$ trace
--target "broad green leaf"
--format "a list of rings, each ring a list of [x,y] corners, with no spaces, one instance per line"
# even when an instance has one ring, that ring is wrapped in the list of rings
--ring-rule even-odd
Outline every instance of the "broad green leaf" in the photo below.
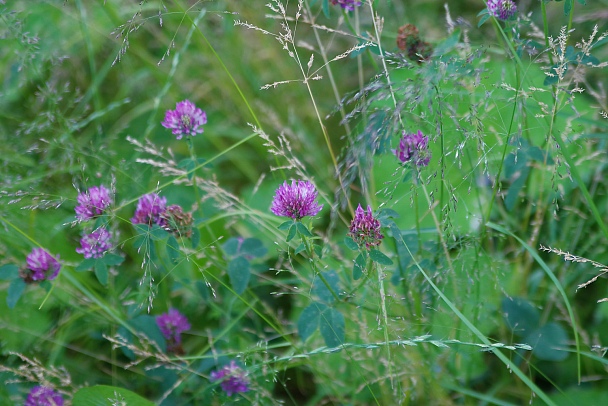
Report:
[[[241,243],[240,239],[235,237],[230,237],[222,246],[225,254],[232,257],[233,256],[238,256],[239,246]]]
[[[241,253],[255,258],[260,258],[267,254],[267,249],[264,245],[262,241],[256,238],[246,238],[242,243],[240,250]]]
[[[565,350],[568,345],[568,337],[565,330],[558,324],[553,322],[550,322],[538,329],[531,332],[523,341],[532,346],[533,348],[533,354],[539,359],[547,361],[564,361],[570,353]]]
[[[294,250],[294,254],[297,255],[303,251],[305,251],[306,247],[304,243],[300,243],[296,249]]]
[[[369,252],[369,256],[371,260],[379,264],[384,265],[392,265],[393,261],[388,257],[380,251],[375,249],[371,249]]]
[[[160,241],[166,239],[169,234],[168,232],[159,226],[155,224],[149,229],[149,234],[151,239],[156,241]]]
[[[119,255],[113,254],[105,254],[101,259],[102,262],[108,266],[112,266],[119,265],[123,262],[124,262],[124,258]]]
[[[345,237],[344,242],[347,247],[348,248],[353,251],[357,251],[359,248],[357,243],[350,237]]]
[[[508,211],[512,211],[519,198],[519,195],[526,183],[530,172],[530,167],[525,165],[519,173],[519,175],[511,184],[508,190],[507,195],[505,199],[505,206]]]
[[[344,343],[345,333],[345,323],[344,316],[337,310],[333,308],[327,308],[322,314],[319,320],[320,327],[320,331],[328,347],[337,347]]]
[[[75,269],[75,271],[80,272],[88,270],[94,267],[98,259],[94,258],[87,258],[89,259],[84,259]]]
[[[313,236],[312,234],[304,224],[300,222],[296,222],[297,231],[302,235],[307,237],[311,237]]]
[[[96,260],[94,268],[95,274],[100,284],[104,286],[106,286],[108,282],[108,273],[107,266],[100,260]]]
[[[366,267],[367,258],[367,254],[364,252],[360,252],[358,256],[356,258],[354,262],[353,269],[353,279],[356,280],[360,279]]]
[[[191,242],[192,248],[195,249],[197,248],[200,242],[200,232],[198,228],[194,227],[192,229]]]
[[[179,261],[180,253],[180,247],[178,242],[174,236],[170,235],[166,244],[166,251],[169,258],[172,264],[176,265]]]
[[[11,280],[19,277],[19,269],[16,265],[12,264],[7,264],[0,267],[0,280]]]
[[[160,330],[156,321],[156,317],[148,315],[139,315],[131,320],[131,326],[136,330],[142,333],[151,340],[153,340],[159,347],[162,351],[166,351],[166,341]],[[132,342],[132,338],[128,341]]]
[[[328,308],[325,304],[316,302],[314,302],[304,309],[299,318],[297,323],[299,336],[301,337],[302,341],[306,341],[306,339],[312,335],[317,329],[319,325],[319,319],[323,311]]]
[[[294,223],[294,221],[293,220],[289,220],[284,222],[277,227],[278,229],[284,231],[290,229]]]
[[[98,385],[99,386],[86,387],[79,390],[75,393],[72,402],[73,405],[84,406],[103,406],[118,405],[141,406],[154,406],[154,403],[149,401],[135,393],[123,388],[110,386]]]
[[[507,297],[502,300],[502,310],[505,321],[509,328],[518,336],[526,336],[539,327],[540,319],[540,312],[529,302],[519,297],[509,298]]]
[[[286,242],[288,242],[290,241],[295,237],[297,229],[295,225],[293,223],[292,225],[289,229],[286,240]]]
[[[328,303],[332,303],[336,300],[334,296],[330,291],[320,277],[316,277],[314,281],[312,289],[312,293],[316,295],[322,302]],[[332,271],[321,273],[331,288],[335,293],[339,293],[339,278],[337,272],[332,270]]]
[[[17,279],[13,279],[8,288],[7,297],[7,305],[10,309],[14,308],[19,299],[22,295],[26,287],[26,284],[24,280],[20,278],[15,278]]]
[[[250,269],[250,265],[248,260],[241,256],[239,256],[230,261],[228,265],[228,272],[232,287],[237,294],[242,294],[247,287],[251,276]]]

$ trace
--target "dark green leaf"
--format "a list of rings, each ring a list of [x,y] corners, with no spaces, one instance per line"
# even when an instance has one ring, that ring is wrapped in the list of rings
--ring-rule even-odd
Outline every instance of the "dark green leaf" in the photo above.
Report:
[[[72,404],[80,406],[103,406],[123,404],[131,406],[154,406],[154,403],[149,401],[137,394],[126,389],[118,387],[97,385],[99,386],[85,387],[78,390],[74,395],[72,402]]]
[[[88,270],[94,267],[98,259],[94,258],[87,258],[89,259],[84,259],[75,269],[75,271],[80,272]]]
[[[166,239],[169,234],[168,232],[159,226],[155,224],[150,228],[149,233],[151,239],[156,241],[160,241]]]
[[[295,225],[292,225],[289,229],[286,240],[286,242],[288,242],[290,241],[295,237],[296,233],[297,230]]]
[[[7,295],[7,305],[10,309],[14,308],[19,299],[22,295],[26,287],[26,284],[24,280],[20,278],[16,278],[18,279],[13,279],[9,285]]]
[[[573,4],[573,0],[565,0],[564,5],[564,13],[567,17],[569,15],[572,10]]]
[[[11,280],[19,277],[19,269],[16,265],[12,264],[7,264],[0,267],[0,280]]]
[[[323,302],[331,304],[335,301],[335,297],[330,291],[320,277],[316,277],[314,281],[312,289],[312,293],[315,295]],[[335,293],[339,293],[339,279],[338,275],[336,271],[331,271],[322,273],[323,276],[331,288]]]
[[[166,341],[159,328],[154,316],[146,315],[141,315],[136,317],[131,320],[131,325],[136,331],[143,333],[147,337],[155,342],[163,352],[166,351]]]
[[[322,253],[323,255],[322,248],[322,247],[318,245],[314,244],[313,245],[313,250],[316,255],[318,258],[322,258]]]
[[[317,329],[319,325],[319,319],[322,313],[327,307],[325,304],[316,302],[314,302],[304,309],[299,318],[297,323],[298,327],[298,332],[303,342],[314,333]]]
[[[247,287],[251,276],[250,269],[250,265],[248,260],[241,256],[239,256],[230,261],[228,265],[228,272],[232,287],[234,291],[238,294],[242,294]]]
[[[519,174],[519,175],[511,184],[508,190],[507,195],[505,199],[505,206],[507,210],[512,211],[518,199],[520,193],[527,181],[530,171],[530,167],[526,165]]]
[[[293,220],[289,220],[284,222],[278,226],[278,229],[284,231],[290,229],[294,222]]]
[[[166,247],[166,251],[169,258],[172,264],[176,265],[179,261],[180,253],[180,247],[178,242],[174,236],[170,235],[167,242]]]
[[[311,237],[313,236],[312,234],[304,224],[300,222],[296,222],[297,231],[302,235],[307,237]]]
[[[393,261],[388,257],[380,251],[375,249],[371,249],[369,252],[369,256],[371,260],[379,264],[384,265],[392,265]]]
[[[347,247],[348,248],[353,251],[357,251],[359,249],[358,244],[354,242],[354,240],[350,237],[345,237],[344,242]]]
[[[194,227],[192,229],[191,244],[193,249],[195,249],[198,247],[200,240],[200,232],[198,228]]]
[[[482,26],[491,16],[488,12],[487,14],[487,9],[483,10],[486,12],[481,18],[479,22],[478,23],[478,28]]]
[[[106,286],[108,282],[108,271],[106,266],[101,260],[97,260],[94,267],[95,274],[100,284],[104,286]]]
[[[533,347],[533,354],[541,360],[550,361],[562,361],[566,359],[569,353],[566,349],[568,345],[568,337],[565,331],[559,324],[552,322],[546,324],[542,327],[531,332],[523,341]]]
[[[326,18],[330,18],[329,4],[329,0],[323,0],[322,6],[323,12]]]
[[[246,238],[242,243],[240,250],[242,254],[256,258],[260,258],[267,254],[267,249],[264,245],[262,241],[256,238]]]
[[[108,266],[112,266],[119,265],[123,262],[124,262],[124,258],[119,255],[113,254],[107,254],[101,258],[101,261]]]
[[[304,243],[300,243],[296,249],[294,250],[294,254],[297,255],[303,251],[305,251],[306,247]]]
[[[329,308],[323,312],[319,320],[320,331],[328,347],[338,347],[344,343],[345,333],[345,323],[344,316],[337,310],[333,308]]]
[[[529,302],[521,298],[515,297],[513,298],[504,298],[502,301],[502,306],[503,316],[508,327],[518,336],[526,336],[539,327],[540,319],[539,311]]]
[[[234,237],[230,237],[222,246],[223,249],[226,255],[231,256],[237,256],[239,252],[239,246],[241,242],[239,238]]]
[[[354,262],[353,271],[353,279],[356,280],[360,279],[366,267],[367,258],[367,254],[364,252],[360,252],[358,256],[356,258]]]

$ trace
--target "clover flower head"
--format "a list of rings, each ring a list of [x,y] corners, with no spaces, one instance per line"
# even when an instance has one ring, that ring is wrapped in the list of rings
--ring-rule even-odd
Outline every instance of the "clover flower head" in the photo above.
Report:
[[[380,232],[381,225],[378,219],[375,218],[369,205],[365,211],[359,204],[356,210],[354,219],[352,221],[350,227],[350,237],[361,247],[365,246],[368,249],[380,245],[381,241],[384,237]]]
[[[77,199],[78,204],[75,209],[77,219],[81,221],[86,221],[102,214],[106,208],[110,206],[113,202],[112,198],[108,189],[102,185],[98,187],[94,186],[83,193],[79,193]]]
[[[226,393],[229,396],[235,393],[243,393],[249,391],[249,381],[244,370],[238,366],[233,359],[229,364],[218,370],[211,372],[210,376],[212,381],[217,381],[221,380],[220,386]]]
[[[341,7],[347,11],[354,11],[354,8],[359,6],[363,3],[359,0],[331,0],[332,5],[340,5]]]
[[[167,231],[171,232],[178,237],[190,238],[192,234],[193,218],[190,213],[185,213],[180,205],[170,205],[161,216],[167,222],[166,229]]]
[[[112,248],[111,235],[105,228],[101,227],[91,233],[82,237],[80,241],[81,247],[76,249],[76,252],[83,255],[86,259],[91,258],[101,258],[105,253],[107,251]]]
[[[406,163],[412,161],[418,166],[427,166],[430,160],[431,156],[428,146],[429,138],[423,135],[421,131],[419,131],[415,134],[410,134],[403,131],[402,137],[399,143],[399,146],[395,153],[397,157],[401,162]]]
[[[43,386],[34,386],[29,393],[23,406],[63,406],[64,401],[60,393],[56,392],[51,388]]]
[[[166,210],[166,197],[161,197],[155,193],[151,193],[142,196],[139,200],[137,206],[134,216],[130,221],[134,224],[147,224],[151,227],[155,223],[161,227],[167,227],[167,221],[163,216]]]
[[[306,216],[314,216],[324,207],[314,200],[317,198],[318,193],[313,184],[307,181],[297,181],[293,180],[290,186],[286,181],[276,190],[274,199],[272,203],[271,210],[275,215],[289,217],[293,219],[298,220]]]
[[[176,139],[181,139],[183,135],[187,135],[194,136],[198,133],[203,133],[203,129],[202,126],[207,123],[207,117],[205,111],[195,106],[196,105],[188,100],[185,100],[180,102],[176,103],[176,109],[166,111],[164,121],[160,124],[164,127],[172,130],[172,134],[176,135]]]
[[[404,51],[409,59],[419,64],[424,60],[428,60],[432,54],[433,50],[432,45],[427,42],[423,41],[420,37],[418,28],[412,24],[408,24],[401,26],[398,30],[397,41],[397,45],[400,50]]]
[[[31,252],[26,258],[27,270],[23,271],[21,275],[26,282],[49,280],[55,279],[60,270],[61,266],[58,260],[59,256],[54,257],[42,248],[33,248]]]
[[[181,333],[190,329],[191,326],[186,317],[177,310],[171,308],[168,312],[156,317],[156,322],[162,334],[167,342],[167,351],[172,352],[183,353],[181,346]]]
[[[489,14],[499,19],[500,20],[505,21],[509,19],[517,12],[517,8],[515,3],[511,0],[487,0],[487,7]]]

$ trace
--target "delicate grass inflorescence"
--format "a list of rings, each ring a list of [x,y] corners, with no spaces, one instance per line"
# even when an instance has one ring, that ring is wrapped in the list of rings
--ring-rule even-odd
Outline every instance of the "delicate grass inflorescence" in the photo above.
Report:
[[[246,2],[145,1],[130,7],[118,1],[53,3],[35,0],[0,4],[0,29],[6,65],[2,91],[0,190],[0,278],[1,311],[0,404],[264,404],[523,404],[608,403],[604,356],[608,348],[603,281],[608,272],[605,246],[608,239],[604,139],[608,106],[603,84],[608,34],[600,31],[601,6],[581,1],[420,3],[337,0],[271,0],[257,8]],[[118,54],[109,55],[114,40]]]

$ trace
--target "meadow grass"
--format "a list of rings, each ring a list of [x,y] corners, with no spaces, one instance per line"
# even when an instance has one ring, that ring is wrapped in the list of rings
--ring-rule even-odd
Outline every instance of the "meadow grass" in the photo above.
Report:
[[[605,404],[608,337],[606,301],[606,184],[604,176],[608,110],[605,86],[608,34],[602,2],[564,1],[519,2],[515,11],[508,0],[447,4],[435,2],[320,0],[249,2],[209,1],[37,1],[0,1],[1,134],[0,243],[0,404],[148,405],[258,404],[333,405]]]

